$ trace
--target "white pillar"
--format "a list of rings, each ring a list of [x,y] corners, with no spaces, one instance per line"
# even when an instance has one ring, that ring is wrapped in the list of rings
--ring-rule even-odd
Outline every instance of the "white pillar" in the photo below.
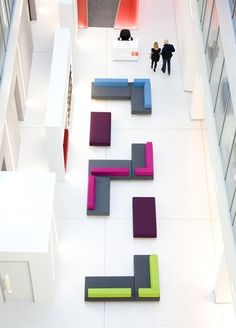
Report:
[[[71,39],[72,59],[72,68],[74,68],[73,62],[74,62],[75,55],[76,49],[77,34],[76,15],[77,11],[75,1],[73,0],[58,0],[59,17],[60,27],[65,27],[70,28]]]
[[[75,65],[74,61],[75,61],[77,38],[77,29],[76,24],[77,18],[76,14],[77,12],[76,5],[74,0],[58,0],[58,4],[59,16],[60,27],[67,27],[70,29],[71,43],[71,57],[72,71],[73,81],[75,77],[74,75],[75,69]]]
[[[178,41],[179,47],[182,73],[183,87],[185,91],[193,91],[194,76],[196,61],[195,55],[196,51],[193,36],[192,24],[193,24],[191,7],[190,6],[189,0],[174,0],[175,13],[177,30]]]
[[[232,301],[232,294],[231,289],[229,276],[228,271],[226,264],[225,257],[224,253],[223,253],[219,267],[219,268],[215,285],[214,293],[215,295],[215,299],[216,303],[231,303]]]

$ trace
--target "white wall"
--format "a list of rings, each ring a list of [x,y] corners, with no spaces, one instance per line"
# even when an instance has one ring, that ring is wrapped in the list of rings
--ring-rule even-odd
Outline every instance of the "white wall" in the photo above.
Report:
[[[176,21],[178,41],[179,47],[181,64],[182,74],[183,87],[185,91],[193,91],[193,87],[195,78],[196,62],[195,53],[197,53],[195,48],[194,39],[193,41],[192,22],[191,9],[189,4],[189,0],[174,0],[174,4]]]
[[[74,63],[76,52],[77,32],[77,1],[75,0],[58,0],[59,16],[60,27],[67,27],[70,29],[71,41],[72,62],[72,71],[74,71],[74,67],[75,67]]]
[[[202,99],[204,112],[206,131],[207,129],[207,139],[209,146],[209,151],[211,159],[212,170],[215,184],[215,190],[219,214],[220,223],[224,246],[226,262],[230,278],[235,295],[236,293],[236,249],[235,240],[233,232],[226,189],[222,165],[221,157],[218,144],[218,138],[213,110],[213,106],[209,83],[208,73],[202,38],[202,33],[200,29],[199,10],[197,1],[193,0],[190,0],[193,14],[192,28],[193,32],[193,38],[195,45],[195,49],[198,49],[198,56],[196,56],[196,63],[199,77],[201,80],[203,96]],[[236,72],[232,69],[235,65],[235,62],[231,67],[231,72]],[[229,42],[235,43],[234,38]],[[230,62],[234,61],[234,56]],[[230,35],[224,37],[230,38]]]
[[[29,80],[31,67],[32,57],[33,45],[31,29],[29,14],[28,5],[28,1],[24,1],[23,6],[21,22],[18,41],[19,46],[20,60],[21,67],[24,81],[25,92],[27,96],[28,86]]]
[[[30,268],[32,283],[34,298],[34,302],[46,302],[51,301],[53,294],[54,280],[55,276],[54,267],[54,260],[52,251],[53,247],[52,240],[50,237],[49,242],[49,247],[47,252],[43,253],[29,255],[30,257]]]
[[[12,158],[13,162],[17,164],[19,154],[20,144],[20,131],[17,117],[16,108],[15,98],[13,96],[10,100],[6,117],[6,124],[8,132],[9,143],[11,148]]]
[[[53,51],[51,71],[48,94],[47,112],[45,122],[46,138],[48,157],[50,171],[56,172],[58,181],[64,181],[65,175],[63,148],[64,131],[66,124],[67,102],[68,83],[71,61],[71,47],[70,28],[60,28],[56,29]]]
[[[21,119],[23,119],[24,115],[25,104],[31,67],[32,51],[32,42],[31,29],[28,11],[28,4],[27,0],[17,0],[15,3],[15,8],[13,14],[12,23],[8,41],[3,74],[0,89],[0,146],[0,163],[2,163],[2,158],[5,157],[6,161],[7,169],[13,170],[17,165],[18,156],[20,144],[20,139],[16,107],[16,103],[13,102],[16,80],[18,80],[19,90],[19,99],[21,103],[21,107],[22,111],[21,115]]]

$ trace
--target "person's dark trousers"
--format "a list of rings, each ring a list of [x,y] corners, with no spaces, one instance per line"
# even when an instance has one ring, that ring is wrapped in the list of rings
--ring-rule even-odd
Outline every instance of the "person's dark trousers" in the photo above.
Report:
[[[153,61],[152,59],[151,68],[153,68],[154,72],[156,69],[157,65],[157,61]]]
[[[168,59],[163,59],[163,62],[162,69],[161,69],[164,74],[166,70],[166,65],[167,63],[168,74],[170,74],[170,70],[171,66],[170,61],[172,60]]]

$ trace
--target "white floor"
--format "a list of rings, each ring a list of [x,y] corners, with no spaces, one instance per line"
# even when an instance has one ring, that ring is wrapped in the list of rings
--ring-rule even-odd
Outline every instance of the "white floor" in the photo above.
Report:
[[[190,94],[183,91],[172,0],[140,0],[140,11],[139,30],[132,33],[140,42],[140,60],[136,62],[114,62],[111,58],[111,41],[117,37],[118,31],[102,28],[80,30],[74,77],[74,103],[72,117],[68,169],[65,183],[58,184],[58,204],[60,219],[60,247],[58,275],[56,280],[54,297],[50,304],[34,304],[30,302],[15,302],[6,304],[0,308],[0,327],[104,327],[108,328],[149,327],[177,327],[224,328],[235,327],[232,305],[215,305],[213,290],[217,271],[218,255],[221,245],[210,175],[210,168],[204,124],[200,122],[191,122],[189,118]],[[53,32],[58,24],[56,8],[56,0],[41,0],[39,20],[32,24],[35,50],[33,60],[25,121],[21,125],[22,144],[18,169],[23,170],[47,170],[48,166],[46,158],[44,138],[44,124],[53,40]],[[88,158],[131,159],[131,143],[152,141],[154,146],[155,174],[155,181],[119,181],[111,183],[111,213],[109,217],[86,217],[87,177]],[[89,275],[133,275],[133,255],[157,253],[159,257],[161,298],[160,302],[120,303],[84,303],[84,276]],[[131,116],[129,101],[90,101],[90,83],[96,77],[114,77],[126,77],[130,79],[146,77],[151,79],[153,112],[152,116]],[[132,238],[132,224],[131,201],[133,196],[156,196],[158,237],[150,240]],[[112,111],[112,135],[111,148],[88,147],[90,111]],[[153,42],[157,40],[161,45],[164,38],[168,38],[176,47],[176,53],[172,61],[172,72],[170,76],[163,74],[160,70],[160,62],[156,74],[150,69],[149,54]]]

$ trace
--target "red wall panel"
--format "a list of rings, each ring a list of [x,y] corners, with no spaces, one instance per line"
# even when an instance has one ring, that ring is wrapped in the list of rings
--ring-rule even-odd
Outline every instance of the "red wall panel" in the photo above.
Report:
[[[88,11],[87,0],[77,0],[77,13],[78,27],[81,28],[87,28],[88,26]]]
[[[117,12],[115,21],[114,28],[121,29],[125,28],[132,29],[137,29],[138,27],[138,7],[139,1],[137,0],[120,0]]]

